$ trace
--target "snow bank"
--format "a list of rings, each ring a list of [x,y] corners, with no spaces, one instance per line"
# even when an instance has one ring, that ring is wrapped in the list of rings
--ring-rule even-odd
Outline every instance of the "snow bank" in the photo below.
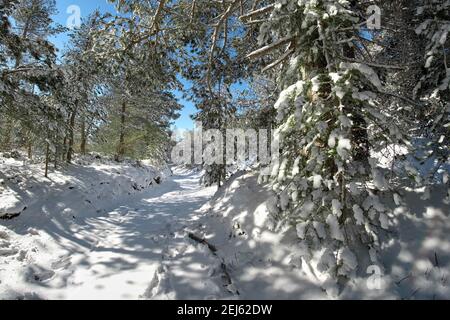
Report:
[[[203,225],[207,226],[203,231],[206,239],[217,247],[219,256],[223,259],[231,273],[232,280],[240,294],[239,298],[246,299],[326,299],[317,279],[310,277],[298,267],[302,264],[297,255],[298,251],[296,230],[292,230],[282,233],[275,232],[272,216],[277,210],[275,206],[275,195],[268,189],[258,184],[258,175],[251,173],[241,173],[234,176],[222,187],[211,201],[201,209],[205,212]]]
[[[217,246],[219,254],[232,271],[231,275],[243,299],[322,299],[335,298],[337,294],[334,288],[327,288],[326,278],[318,273],[314,258],[309,265],[298,256],[304,250],[299,243],[298,236],[303,232],[301,226],[293,227],[280,233],[272,232],[274,224],[272,213],[276,212],[274,194],[267,188],[257,184],[257,175],[250,173],[241,173],[230,180],[203,209],[206,228],[204,235],[209,242]],[[395,202],[386,198],[383,204],[392,208],[394,213],[392,218],[398,226],[389,231],[384,231],[383,250],[380,257],[382,265],[369,266],[366,270],[359,270],[357,277],[346,285],[339,293],[339,299],[450,299],[450,232],[449,205],[445,203],[446,186],[434,186],[430,197],[423,197],[424,189],[405,188],[396,195]],[[338,255],[345,256],[347,263],[355,264],[354,258],[337,251]],[[325,288],[330,295],[325,293],[321,288]]]
[[[199,222],[197,210],[214,195],[215,188],[203,188],[199,183],[201,173],[185,168],[174,168],[173,175],[159,186],[140,192],[129,186],[126,190],[136,194],[120,197],[120,203],[114,204],[115,200],[94,202],[96,206],[104,205],[106,213],[83,213],[84,207],[75,211],[76,219],[63,213],[67,203],[70,209],[75,209],[67,197],[52,197],[52,202],[61,204],[45,209],[52,213],[48,218],[40,213],[41,209],[34,204],[31,209],[32,215],[28,210],[16,219],[0,222],[0,299],[191,299],[218,299],[230,297],[230,291],[226,289],[220,262],[207,247],[191,240],[187,235],[188,231],[195,228]],[[121,176],[130,174],[130,170],[112,163],[114,170],[121,170]],[[147,172],[139,167],[136,171],[143,175]],[[66,170],[66,179],[72,170]],[[91,180],[82,180],[86,184],[90,184]],[[87,169],[83,165],[79,170]],[[35,214],[40,219],[33,219]],[[94,186],[100,182],[95,180]]]
[[[0,218],[23,213],[27,218],[44,221],[55,216],[61,216],[71,219],[98,215],[122,198],[137,194],[162,182],[170,172],[166,170],[163,174],[152,167],[139,162],[132,162],[116,163],[98,156],[93,155],[76,159],[74,165],[70,165],[63,169],[50,172],[49,178],[44,178],[43,164],[27,164],[16,159],[0,157]]]

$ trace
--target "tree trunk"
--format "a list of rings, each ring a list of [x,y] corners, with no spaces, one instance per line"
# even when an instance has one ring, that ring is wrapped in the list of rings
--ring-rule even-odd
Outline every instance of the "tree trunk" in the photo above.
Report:
[[[125,130],[126,114],[127,106],[125,101],[123,101],[122,105],[121,114],[120,131],[119,142],[117,148],[117,153],[115,159],[116,161],[120,161],[123,157],[125,154]]]
[[[49,161],[50,155],[50,147],[49,142],[46,142],[46,151],[45,168],[45,177],[48,178]]]
[[[56,170],[58,165],[59,153],[59,148],[60,147],[56,146],[54,158],[54,169]]]
[[[344,114],[351,114],[350,118],[353,123],[351,131],[352,133],[352,142],[354,146],[354,160],[362,162],[367,163],[370,156],[370,150],[368,133],[367,128],[367,122],[362,114],[361,105],[356,104],[352,105],[346,105],[344,108]],[[344,48],[344,54],[346,58],[352,59],[356,59],[355,49],[347,45]]]
[[[69,163],[69,165],[72,161],[74,150],[73,151],[74,141],[74,131],[76,115],[76,108],[71,114],[69,124],[69,131],[68,144],[67,159],[67,163]]]
[[[10,151],[12,146],[11,145],[11,133],[13,129],[12,121],[10,120],[5,127],[6,127],[6,129],[4,133],[4,138],[2,142],[2,146],[6,151]]]
[[[86,121],[84,116],[83,115],[81,122],[81,135],[80,152],[83,155],[87,154],[86,153],[86,144],[87,146],[86,137]]]
[[[33,158],[32,147],[32,143],[31,138],[28,142],[27,148],[28,158],[30,160],[34,159]]]

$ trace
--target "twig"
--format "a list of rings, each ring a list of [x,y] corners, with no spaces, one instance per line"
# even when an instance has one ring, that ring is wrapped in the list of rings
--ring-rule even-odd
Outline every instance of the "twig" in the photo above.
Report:
[[[265,67],[262,71],[263,72],[265,72],[275,67],[280,64],[288,58],[295,50],[292,48],[288,50],[287,50],[279,59]]]
[[[275,4],[272,4],[267,6],[253,11],[244,15],[242,15],[238,18],[241,20],[245,20],[251,18],[255,16],[258,16],[273,10],[273,9],[275,6]]]
[[[289,36],[282,38],[276,42],[256,50],[245,56],[249,59],[254,59],[262,55],[265,55],[274,50],[292,41],[295,37],[296,36]]]

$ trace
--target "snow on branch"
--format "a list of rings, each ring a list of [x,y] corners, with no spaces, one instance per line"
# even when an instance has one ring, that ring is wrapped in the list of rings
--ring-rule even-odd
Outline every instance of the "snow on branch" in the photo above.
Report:
[[[268,12],[272,11],[275,6],[275,4],[272,4],[265,7],[255,10],[244,15],[242,15],[238,18],[242,21],[244,21],[253,17],[259,16]]]
[[[276,42],[256,50],[247,55],[246,58],[250,59],[254,59],[259,57],[263,55],[267,55],[268,54],[274,50],[294,40],[295,36],[288,36],[283,38],[282,38]]]

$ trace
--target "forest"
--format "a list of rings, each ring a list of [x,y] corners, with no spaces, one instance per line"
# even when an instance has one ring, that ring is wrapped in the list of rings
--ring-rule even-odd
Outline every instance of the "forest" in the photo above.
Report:
[[[88,13],[86,1],[75,1],[85,14],[57,22],[58,7],[56,0],[0,0],[0,299],[319,299],[450,299],[450,66],[450,1],[442,0],[124,0],[94,1],[99,8]],[[188,112],[193,126],[178,127],[180,116]],[[64,36],[64,48],[55,43]]]

